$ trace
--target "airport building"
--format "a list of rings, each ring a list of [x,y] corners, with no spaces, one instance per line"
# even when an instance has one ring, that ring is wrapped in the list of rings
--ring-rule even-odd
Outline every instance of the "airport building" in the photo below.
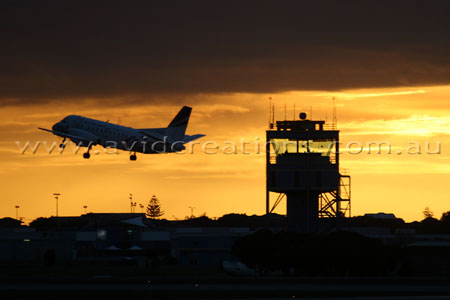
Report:
[[[0,228],[0,266],[35,265],[53,265],[58,264],[69,265],[120,266],[129,265],[141,268],[154,268],[161,265],[176,265],[193,268],[221,269],[227,263],[238,261],[232,254],[233,245],[240,238],[265,228],[264,223],[264,216],[258,217],[259,226],[222,226],[215,221],[203,226],[184,221],[150,220],[142,214],[94,214],[90,213],[79,217],[55,217],[46,219],[52,224],[32,228],[23,226]],[[378,239],[385,245],[402,249],[406,249],[412,274],[433,274],[450,271],[450,261],[447,254],[450,247],[450,234],[433,234],[416,232],[414,228],[399,219],[385,218],[375,219],[371,216],[361,217],[360,224],[347,224],[342,226],[342,230],[355,232],[365,237]],[[373,225],[363,225],[369,221]],[[427,262],[422,260],[427,256]]]

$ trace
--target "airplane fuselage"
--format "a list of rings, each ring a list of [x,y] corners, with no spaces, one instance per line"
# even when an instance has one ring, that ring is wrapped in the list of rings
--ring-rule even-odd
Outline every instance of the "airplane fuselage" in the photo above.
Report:
[[[148,154],[177,152],[185,149],[184,144],[188,142],[204,136],[203,134],[193,135],[185,135],[185,133],[192,108],[184,106],[171,122],[168,127],[162,128],[148,128],[138,129],[93,119],[76,115],[69,115],[59,122],[55,123],[51,130],[43,128],[38,129],[50,132],[63,138],[63,143],[59,146],[64,147],[64,141],[68,139],[80,146],[84,147],[88,147],[88,151],[84,154],[84,158],[90,158],[89,151],[93,145],[100,145],[106,148],[114,148],[131,152],[130,160],[136,160],[136,152]]]
[[[69,138],[75,143],[85,147],[89,147],[89,142],[95,145],[100,145],[106,148],[108,147],[115,148],[122,150],[149,154],[153,154],[165,152],[175,152],[183,150],[185,147],[171,147],[171,144],[162,140],[156,140],[144,134],[138,130],[133,128],[93,119],[76,115],[70,115],[51,127],[54,131],[66,133],[82,137],[83,136],[88,137],[84,140],[75,138]],[[64,138],[64,135],[60,135],[56,133],[55,134]]]

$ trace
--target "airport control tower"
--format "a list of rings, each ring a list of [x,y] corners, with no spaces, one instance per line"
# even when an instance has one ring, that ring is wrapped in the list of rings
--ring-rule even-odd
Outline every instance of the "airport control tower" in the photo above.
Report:
[[[270,127],[266,134],[267,143],[266,156],[266,213],[270,214],[285,197],[287,201],[287,215],[288,229],[300,232],[319,232],[319,218],[333,218],[337,220],[342,217],[350,216],[350,176],[341,174],[339,167],[339,132],[334,124],[325,124],[325,121],[319,121],[309,120],[304,112],[299,114],[300,120],[275,121],[271,117]],[[277,198],[271,209],[270,197],[272,193],[278,193]]]

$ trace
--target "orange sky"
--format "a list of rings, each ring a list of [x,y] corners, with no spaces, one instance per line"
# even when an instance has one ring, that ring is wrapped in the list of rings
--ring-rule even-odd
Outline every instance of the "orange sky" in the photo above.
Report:
[[[33,146],[37,141],[60,142],[55,136],[37,130],[38,126],[48,128],[68,114],[76,114],[133,127],[144,128],[166,126],[182,105],[193,105],[193,111],[187,134],[206,133],[199,143],[216,142],[222,147],[228,141],[239,142],[242,138],[247,142],[264,141],[268,120],[268,98],[272,97],[276,107],[276,119],[284,119],[284,105],[287,105],[287,118],[292,119],[294,102],[298,113],[301,109],[309,113],[311,106],[313,118],[332,120],[332,96],[336,97],[339,127],[344,150],[349,141],[365,144],[372,141],[385,141],[390,143],[393,153],[368,154],[366,149],[359,154],[344,153],[341,157],[341,167],[347,169],[352,178],[352,215],[381,212],[393,213],[407,221],[421,220],[423,210],[427,205],[439,218],[443,211],[450,210],[447,187],[450,177],[449,135],[450,131],[450,109],[448,105],[450,86],[407,87],[347,90],[336,93],[321,91],[297,91],[275,94],[250,93],[246,94],[194,94],[165,99],[142,99],[136,104],[95,98],[75,99],[65,102],[41,102],[34,104],[3,106],[0,111],[0,186],[2,193],[0,205],[2,216],[15,217],[15,205],[20,205],[19,215],[27,222],[41,216],[47,217],[55,214],[55,201],[51,193],[61,192],[59,215],[79,215],[84,212],[83,205],[88,205],[88,212],[128,212],[130,208],[128,194],[133,193],[135,202],[147,204],[152,194],[158,195],[167,219],[182,218],[190,214],[189,206],[195,207],[194,215],[206,214],[210,217],[217,217],[227,213],[263,214],[265,209],[265,153],[257,154],[206,154],[197,145],[194,154],[138,155],[137,162],[131,162],[126,151],[119,154],[106,154],[98,146],[99,154],[83,160],[81,153],[73,154],[74,147],[68,147],[62,155],[55,152],[49,155],[42,144],[34,156],[29,149],[22,155],[15,141],[23,145],[29,140]],[[441,146],[441,154],[427,154],[424,147],[428,141],[435,152],[437,141]],[[421,146],[422,154],[417,154],[417,148],[412,149],[415,154],[404,154],[411,142]],[[285,213],[285,203],[277,208],[276,212]]]

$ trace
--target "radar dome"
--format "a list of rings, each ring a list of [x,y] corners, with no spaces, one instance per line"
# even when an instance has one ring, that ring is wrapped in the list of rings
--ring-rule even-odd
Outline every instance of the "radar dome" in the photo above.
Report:
[[[301,120],[305,120],[307,116],[305,112],[301,112],[299,115],[299,116]]]

